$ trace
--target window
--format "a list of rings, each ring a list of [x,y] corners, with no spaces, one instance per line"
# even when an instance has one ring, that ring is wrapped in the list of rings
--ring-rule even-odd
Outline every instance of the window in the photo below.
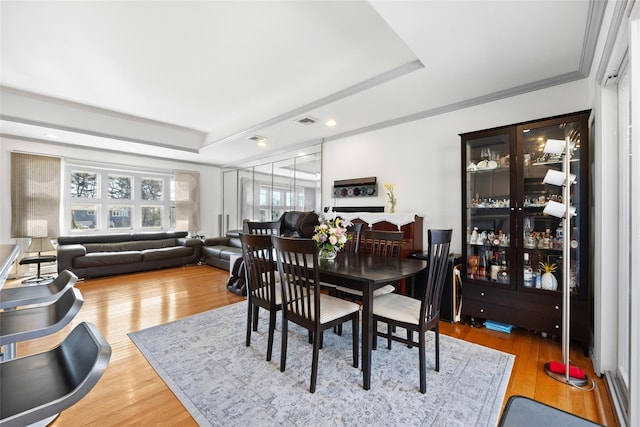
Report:
[[[108,195],[110,199],[117,199],[132,200],[132,178],[127,176],[117,176],[109,175],[108,180]]]
[[[159,179],[149,178],[143,178],[141,181],[141,185],[140,192],[142,200],[163,201],[163,181]]]
[[[108,229],[120,229],[127,230],[132,229],[133,206],[109,205],[109,220]]]
[[[96,205],[84,205],[74,204],[71,209],[71,224],[70,226],[71,230],[94,230],[98,228],[98,215],[99,207]]]
[[[173,188],[172,184],[173,171],[157,172],[122,170],[116,166],[76,163],[67,160],[65,185],[69,192],[65,195],[66,217],[64,223],[67,228],[64,232],[78,233],[146,231],[155,230],[167,230],[175,228],[174,203],[169,190]]]
[[[93,173],[78,171],[72,171],[71,176],[71,197],[76,198],[80,198],[95,199],[99,197],[98,193],[99,183],[97,174]]]
[[[160,228],[162,224],[162,207],[148,206],[142,206],[141,210],[142,220],[141,228]]]

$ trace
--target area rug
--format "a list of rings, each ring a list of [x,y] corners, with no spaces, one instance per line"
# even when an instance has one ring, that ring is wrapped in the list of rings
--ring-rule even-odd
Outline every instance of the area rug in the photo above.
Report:
[[[496,426],[514,361],[512,355],[446,336],[441,335],[440,372],[434,372],[433,334],[428,332],[427,361],[427,394],[419,393],[418,350],[395,342],[390,351],[382,339],[372,357],[371,390],[363,391],[361,370],[352,366],[350,325],[345,324],[342,337],[330,331],[325,332],[324,347],[320,352],[317,386],[315,394],[309,393],[312,348],[308,341],[307,331],[290,322],[286,372],[280,372],[280,320],[276,330],[272,360],[265,361],[268,319],[266,312],[262,309],[258,331],[252,333],[251,347],[245,347],[246,317],[246,304],[242,302],[129,334],[141,352],[198,423],[204,426],[438,426]]]

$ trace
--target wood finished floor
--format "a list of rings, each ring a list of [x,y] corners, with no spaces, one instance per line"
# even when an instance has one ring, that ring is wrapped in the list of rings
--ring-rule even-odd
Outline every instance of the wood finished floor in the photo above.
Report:
[[[208,266],[188,266],[156,271],[88,280],[77,284],[85,300],[83,307],[71,325],[51,336],[21,343],[17,347],[19,356],[47,350],[55,346],[81,321],[93,322],[113,347],[111,361],[101,380],[85,398],[61,414],[51,426],[95,426],[150,425],[183,426],[198,425],[148,363],[128,337],[127,333],[168,322],[240,301],[245,299],[226,291],[227,271]],[[512,354],[516,357],[505,399],[514,394],[527,396],[607,426],[615,426],[616,422],[603,379],[594,376],[591,360],[585,357],[579,347],[572,348],[570,354],[573,363],[586,370],[595,383],[594,391],[582,391],[554,380],[544,373],[543,364],[550,360],[562,360],[560,339],[550,339],[518,329],[510,334],[464,325],[441,322],[442,333]]]

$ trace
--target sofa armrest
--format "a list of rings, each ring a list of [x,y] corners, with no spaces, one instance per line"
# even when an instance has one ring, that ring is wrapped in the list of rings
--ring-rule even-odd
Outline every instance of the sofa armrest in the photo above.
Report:
[[[226,236],[219,236],[221,237],[206,238],[202,243],[203,246],[228,246],[228,245],[230,238]]]
[[[185,237],[183,238],[177,238],[176,241],[177,245],[191,247],[198,247],[202,246],[202,241],[198,238]]]
[[[71,244],[67,245],[62,245],[58,246],[57,253],[57,264],[58,272],[62,271],[67,270],[73,271],[73,259],[77,257],[84,256],[86,255],[86,249],[84,245],[80,244]]]

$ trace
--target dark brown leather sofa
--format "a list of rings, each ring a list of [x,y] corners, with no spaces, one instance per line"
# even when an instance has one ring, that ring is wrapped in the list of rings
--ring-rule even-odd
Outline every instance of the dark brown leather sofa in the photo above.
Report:
[[[199,263],[201,257],[201,247],[202,243],[200,239],[187,237],[188,232],[154,232],[146,233],[136,233],[99,235],[69,236],[58,236],[57,267],[59,273],[65,269],[71,271],[80,278],[87,278],[151,270]]]

